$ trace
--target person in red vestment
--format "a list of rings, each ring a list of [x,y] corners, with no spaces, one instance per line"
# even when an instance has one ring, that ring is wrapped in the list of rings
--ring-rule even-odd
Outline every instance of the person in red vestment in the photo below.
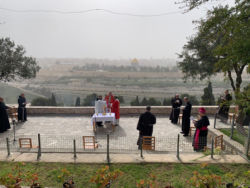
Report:
[[[105,101],[107,102],[107,112],[110,112],[110,110],[115,100],[114,95],[113,97],[111,90],[108,95],[105,97]]]
[[[115,98],[114,96],[115,100],[112,107],[113,111],[115,114],[116,121],[116,125],[114,126],[118,126],[119,125],[120,113],[120,103],[116,95]]]

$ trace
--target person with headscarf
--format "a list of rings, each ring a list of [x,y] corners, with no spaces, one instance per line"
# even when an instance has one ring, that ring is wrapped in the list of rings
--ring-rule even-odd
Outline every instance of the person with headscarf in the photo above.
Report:
[[[199,110],[199,114],[200,118],[198,121],[193,121],[194,125],[196,128],[195,134],[194,135],[193,146],[195,151],[203,151],[205,146],[207,146],[207,140],[208,128],[207,128],[210,124],[208,117],[206,116],[206,112],[205,108],[201,107]]]
[[[4,100],[1,96],[0,98],[0,133],[2,133],[8,130],[9,128],[10,130],[10,125],[8,115],[6,109],[10,108],[6,106],[4,102]]]
[[[28,104],[26,101],[25,94],[23,93],[21,93],[20,97],[19,95],[18,104],[18,121],[22,121],[23,122],[27,121],[27,115],[26,108],[26,104]]]

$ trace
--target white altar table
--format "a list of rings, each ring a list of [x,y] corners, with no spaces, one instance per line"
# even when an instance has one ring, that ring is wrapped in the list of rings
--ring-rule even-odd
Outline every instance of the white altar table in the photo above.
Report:
[[[93,123],[93,130],[95,133],[96,129],[96,122],[111,121],[113,124],[113,133],[115,130],[115,125],[116,121],[115,117],[115,113],[111,113],[111,116],[110,113],[106,113],[106,115],[102,115],[102,113],[98,113],[98,116],[96,113],[92,116],[91,123],[92,125]]]

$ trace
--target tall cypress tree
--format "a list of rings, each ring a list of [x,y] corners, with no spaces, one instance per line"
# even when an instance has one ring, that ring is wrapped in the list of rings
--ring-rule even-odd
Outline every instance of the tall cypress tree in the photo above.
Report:
[[[134,98],[134,100],[130,102],[131,106],[140,106],[140,104],[138,96],[137,95],[135,100]]]
[[[163,106],[168,106],[166,98],[164,98],[163,102]]]
[[[204,88],[204,95],[200,97],[202,98],[202,103],[200,104],[205,105],[213,105],[215,104],[215,100],[212,89],[212,85],[211,82],[209,82],[208,87]]]
[[[148,103],[146,98],[144,96],[143,100],[142,100],[140,105],[143,106],[147,106]]]
[[[76,99],[75,106],[80,106],[80,98],[78,96]]]
[[[57,102],[56,101],[55,96],[52,92],[52,99],[51,104],[52,102],[51,106],[56,106]]]

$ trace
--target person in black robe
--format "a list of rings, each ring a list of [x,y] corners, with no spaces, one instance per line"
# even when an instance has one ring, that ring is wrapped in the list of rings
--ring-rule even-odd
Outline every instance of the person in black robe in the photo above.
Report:
[[[182,100],[180,99],[178,94],[177,94],[174,96],[176,97],[171,100],[172,108],[171,114],[169,119],[171,120],[171,123],[176,124],[177,124],[180,112],[180,108],[182,105]]]
[[[152,136],[153,130],[153,125],[156,124],[156,119],[155,115],[154,115],[149,111],[151,111],[151,107],[149,106],[147,107],[146,108],[146,112],[140,115],[137,127],[137,129],[139,132],[139,138],[137,142],[137,145],[139,145],[139,149],[140,149],[141,143],[141,138],[143,138],[143,136]]]
[[[193,121],[194,124],[196,128],[196,131],[195,131],[193,143],[194,151],[203,151],[205,146],[207,146],[207,138],[208,130],[207,128],[210,124],[209,120],[205,113],[206,113],[206,111],[202,106],[199,110],[199,114],[201,118],[197,121]]]
[[[188,136],[188,135],[190,128],[190,117],[191,113],[192,105],[189,101],[187,97],[184,97],[184,101],[186,104],[185,108],[182,109],[183,113],[182,118],[182,131],[181,133],[185,135],[183,135],[184,137]]]
[[[219,110],[218,113],[220,116],[221,121],[227,123],[228,118],[228,114],[230,106],[230,101],[232,100],[232,96],[230,95],[228,90],[226,90],[225,93],[225,97],[222,97],[221,100],[221,105]]]
[[[2,133],[8,130],[9,128],[10,130],[10,125],[8,115],[6,109],[10,108],[6,106],[4,102],[4,100],[1,96],[0,98],[0,133]]]
[[[26,105],[27,104],[29,103],[26,103],[26,99],[24,93],[22,93],[19,97],[18,102],[18,106],[19,104],[18,109],[18,121],[23,121],[21,122],[27,121],[27,118]]]
[[[96,122],[96,123],[99,127],[104,125],[102,123],[104,122]],[[102,100],[102,95],[101,95],[95,100],[97,101]]]

